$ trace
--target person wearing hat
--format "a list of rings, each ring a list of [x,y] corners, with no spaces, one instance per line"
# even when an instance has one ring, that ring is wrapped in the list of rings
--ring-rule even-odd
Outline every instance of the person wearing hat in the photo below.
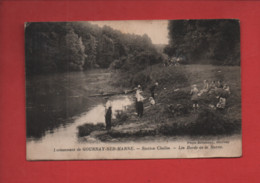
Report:
[[[138,85],[137,87],[137,91],[135,92],[139,92],[143,90],[142,89],[141,85]]]
[[[136,93],[136,105],[138,118],[139,116],[141,118],[143,115],[144,106],[143,105],[144,97],[142,96],[142,92],[140,89],[140,91]]]
[[[191,86],[193,87],[192,88],[190,94],[193,96],[191,98],[193,110],[196,111],[199,107],[198,103],[199,97],[198,95],[199,91],[196,84]]]
[[[108,108],[112,106],[111,101],[110,102],[109,97],[105,97],[104,100],[105,98],[105,106],[104,104],[105,108],[105,113],[108,109]]]
[[[112,105],[110,99],[109,101],[109,97],[105,97],[104,99],[106,100],[105,107],[105,116],[106,130],[110,130],[111,128],[112,112]]]
[[[140,93],[141,91],[142,93],[141,85],[139,85],[134,89],[136,90],[135,97],[135,102],[136,112],[138,115],[138,104],[137,99]]]
[[[158,82],[154,82],[156,83],[149,88],[150,90],[151,96],[154,100],[155,97],[154,94],[155,90],[158,85]]]
[[[113,107],[109,106],[106,112],[105,116],[106,130],[108,130],[108,132],[111,128],[111,124],[112,114],[112,108]]]

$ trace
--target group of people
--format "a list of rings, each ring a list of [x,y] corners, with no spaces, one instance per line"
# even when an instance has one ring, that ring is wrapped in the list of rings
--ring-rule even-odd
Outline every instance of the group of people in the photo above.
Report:
[[[215,95],[218,100],[217,104],[213,105],[210,105],[217,109],[224,109],[226,105],[226,101],[228,96],[231,94],[230,89],[230,88],[227,84],[223,84],[222,80],[217,81],[213,81],[209,82],[208,80],[204,80],[203,83],[203,89],[199,90],[196,84],[192,85],[190,93],[191,95],[192,106],[194,111],[197,111],[199,108],[199,101],[201,96],[206,95]],[[155,91],[158,85],[158,82],[156,82],[151,86],[149,88],[150,94],[150,98],[145,98],[143,94],[143,91],[141,85],[139,85],[134,89],[135,93],[136,107],[137,117],[142,118],[144,110],[144,104],[143,104],[146,99],[150,99],[149,100],[150,105],[155,105]],[[111,125],[112,111],[111,102],[110,102],[107,97],[106,107],[105,118],[106,125],[106,129],[109,130],[111,129]]]
[[[143,103],[146,99],[143,95],[143,93],[141,85],[138,85],[138,87],[134,89],[135,92],[136,106],[137,115],[140,119],[143,115],[144,107]],[[112,112],[112,107],[111,102],[107,96],[105,99],[106,100],[105,107],[105,116],[106,130],[108,130],[108,132],[111,128]],[[158,82],[157,82],[149,88],[151,95],[149,98],[149,101],[151,105],[155,105],[155,99],[154,101],[155,94],[155,90],[158,85]]]
[[[226,106],[226,101],[227,97],[231,94],[230,89],[230,87],[226,84],[222,84],[224,83],[220,80],[216,82],[217,81],[211,81],[210,84],[208,80],[204,80],[203,84],[203,88],[200,90],[199,91],[196,84],[192,85],[192,88],[190,93],[192,96],[191,95],[192,106],[195,112],[199,107],[199,102],[198,104],[200,97],[204,94],[215,94],[217,99],[219,99],[217,105],[212,105],[218,109],[224,109]]]

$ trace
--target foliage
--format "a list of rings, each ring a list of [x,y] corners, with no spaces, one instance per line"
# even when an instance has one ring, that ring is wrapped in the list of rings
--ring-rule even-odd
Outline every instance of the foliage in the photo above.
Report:
[[[194,64],[198,63],[203,64],[226,65],[240,65],[240,41],[239,20],[175,20],[173,21],[169,21],[168,30],[169,28],[169,36],[170,40],[169,45],[166,46],[164,50],[169,56],[181,57],[186,56],[184,63],[189,64]]]
[[[140,72],[133,76],[131,84],[133,85],[131,86],[135,86],[140,85],[144,88],[146,87],[147,83],[149,83],[151,80],[150,76],[148,76],[150,75],[143,72]]]
[[[126,70],[134,66],[138,69],[142,69],[152,64],[160,62],[160,57],[150,39],[146,34],[142,36],[131,34],[124,34],[107,26],[102,27],[102,28],[87,22],[63,22],[47,23],[30,23],[26,24],[25,35],[26,66],[27,74],[50,73],[62,71],[68,71],[88,69],[99,67],[116,69],[123,68]]]
[[[205,110],[201,112],[200,112],[196,120],[189,123],[174,123],[171,125],[163,125],[159,128],[159,132],[165,135],[214,135],[218,135],[225,134],[226,135],[235,133],[240,131],[241,129],[241,121],[236,121],[229,119],[227,119],[223,113],[223,112],[214,111],[210,110]]]
[[[128,118],[129,117],[126,112],[122,111],[118,111],[120,112],[116,113],[116,122],[115,123],[120,123],[126,121]],[[115,125],[114,123],[112,124]]]
[[[81,137],[88,136],[91,132],[99,130],[104,130],[105,128],[104,124],[102,123],[94,124],[90,124],[86,123],[86,124],[79,126],[78,127],[78,136]]]
[[[78,36],[71,28],[67,33],[65,37],[65,41],[66,41],[64,45],[61,45],[60,50],[59,59],[61,63],[59,65],[63,66],[64,69],[69,68],[69,70],[83,70],[84,63],[85,57],[86,57],[84,52],[85,50],[85,48],[82,42],[82,41],[81,37],[78,37]]]

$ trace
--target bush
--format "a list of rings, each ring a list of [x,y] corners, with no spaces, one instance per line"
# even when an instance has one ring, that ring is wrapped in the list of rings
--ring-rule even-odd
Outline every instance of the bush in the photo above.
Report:
[[[188,127],[188,126],[183,123],[175,123],[171,125],[164,125],[158,128],[160,129],[158,129],[159,133],[160,133],[164,135],[170,136],[175,135],[189,135],[189,131],[190,131]]]
[[[133,76],[131,83],[133,86],[141,85],[143,88],[144,89],[151,80],[150,76],[142,72],[141,73],[137,73],[137,74]]]
[[[132,73],[134,72],[135,73],[141,71],[150,66],[153,65],[163,62],[163,59],[161,54],[151,50],[149,51],[142,51],[138,53],[132,54],[127,57],[127,59],[125,59],[124,64],[122,67],[122,70]]]
[[[109,69],[119,69],[123,66],[125,61],[126,61],[126,57],[122,57],[122,58],[115,60],[110,64]]]
[[[223,113],[223,111],[216,111],[206,110],[200,113],[199,114],[197,120],[196,119],[195,123],[192,123],[191,134],[196,135],[213,135],[226,134],[230,134],[237,130],[237,126],[228,119],[226,119]]]
[[[118,113],[116,113],[116,116],[117,122],[123,122],[127,120],[128,118],[128,117],[127,113],[122,111],[118,111]]]
[[[164,125],[159,128],[159,132],[162,134],[167,135],[192,135],[190,136],[197,135],[228,135],[233,133],[238,132],[241,130],[241,125],[240,127],[241,122],[239,120],[235,120],[227,119],[221,111],[216,111],[206,110],[204,111],[199,113],[197,118],[195,122],[185,123],[175,123],[171,125]]]
[[[105,127],[103,123],[99,123],[97,124],[85,124],[81,126],[78,126],[78,136],[81,137],[87,136],[90,135],[91,132],[98,130],[103,130]]]
[[[189,110],[189,107],[185,105],[179,104],[171,104],[169,105],[165,108],[164,113],[168,114],[170,116],[180,116],[188,114]]]

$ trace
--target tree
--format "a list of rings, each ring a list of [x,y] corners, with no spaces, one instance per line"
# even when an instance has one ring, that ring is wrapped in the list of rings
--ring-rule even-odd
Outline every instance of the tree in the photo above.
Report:
[[[96,67],[108,68],[116,59],[117,67],[122,68],[125,64],[134,66],[140,59],[140,64],[142,67],[159,62],[159,56],[149,57],[154,54],[157,54],[156,49],[148,35],[123,34],[123,33],[108,26],[100,27],[87,22],[50,22],[48,23],[33,23],[27,24],[25,31],[26,53],[26,69],[28,74],[48,73],[59,72],[65,72],[77,70],[90,69]],[[144,56],[140,55],[148,55],[146,62]],[[146,65],[142,65],[145,61]]]
[[[174,56],[178,57],[183,55],[187,58],[186,63],[192,64],[196,63],[205,64],[228,65],[240,65],[240,58],[239,49],[240,41],[239,22],[236,20],[175,20],[173,21],[169,21],[168,30],[169,28],[169,39],[170,37],[169,45],[165,46],[164,52],[170,56]]]
[[[85,61],[85,56],[86,58],[85,52],[85,48],[82,42],[82,38],[77,35],[73,30],[74,29],[69,29],[66,34],[65,37],[64,41],[64,45],[61,45],[59,57],[58,55],[59,61],[60,68],[61,66],[62,70],[68,70],[66,71],[73,70],[83,70],[83,68]]]

